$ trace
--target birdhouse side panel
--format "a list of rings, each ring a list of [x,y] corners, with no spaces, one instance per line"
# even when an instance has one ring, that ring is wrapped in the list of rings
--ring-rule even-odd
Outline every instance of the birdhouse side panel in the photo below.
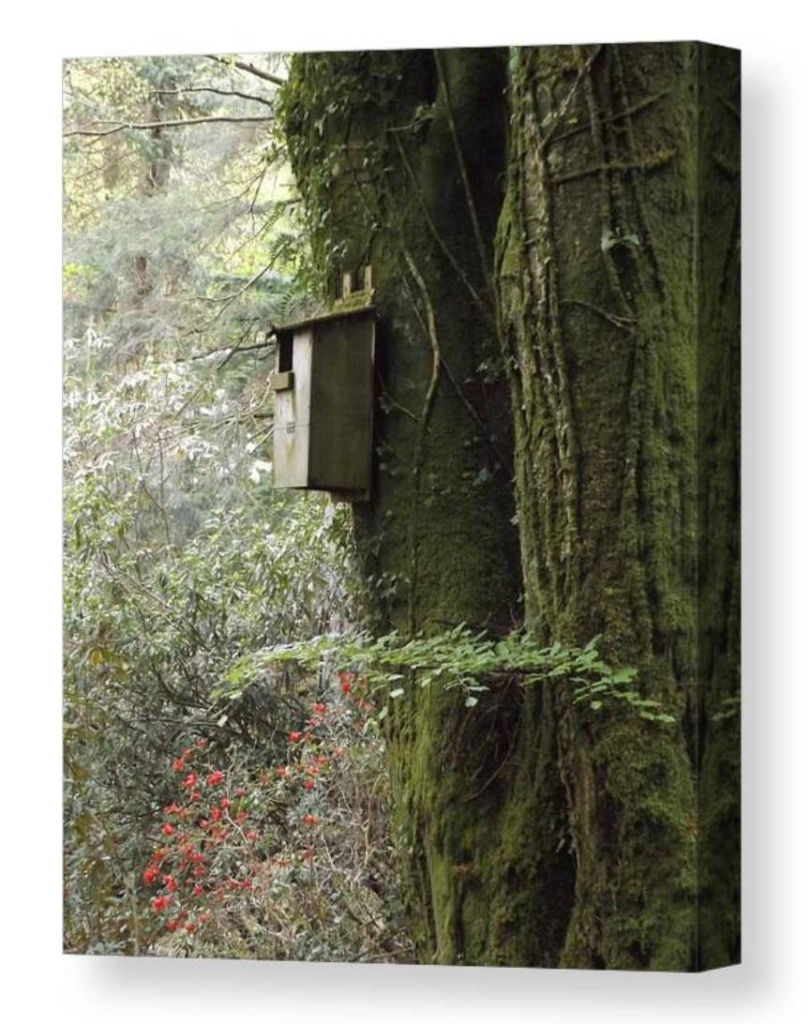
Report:
[[[373,396],[374,314],[356,316],[320,326],[313,340],[313,363],[309,482],[310,487],[368,493],[371,484]]]
[[[274,455],[274,486],[284,488],[308,487],[310,435],[311,385],[313,341],[312,329],[296,332],[293,338],[292,351],[292,386],[275,392],[274,435],[273,451]]]

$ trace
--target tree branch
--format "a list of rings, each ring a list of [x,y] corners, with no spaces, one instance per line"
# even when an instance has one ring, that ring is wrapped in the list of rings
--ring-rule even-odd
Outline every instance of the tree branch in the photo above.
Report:
[[[204,352],[193,354],[189,356],[175,358],[172,362],[180,363],[207,359],[225,352],[229,352],[232,355],[240,354],[275,347],[276,340],[261,342],[246,346],[239,346],[235,348],[231,346],[222,345]],[[272,334],[275,328],[271,327],[267,334]]]
[[[96,130],[85,128],[75,129],[63,133],[63,137],[79,135],[101,137],[110,135],[125,130],[150,130],[171,127],[183,127],[191,125],[210,123],[268,122],[275,119],[268,116],[210,116],[205,117],[174,120],[136,123],[130,122],[111,122],[99,120],[90,123],[99,124],[112,124],[113,127],[102,130]]]
[[[234,67],[279,86],[286,85],[286,80],[274,75],[259,68],[252,64],[234,59],[223,58],[215,55],[207,54],[206,56],[212,60],[230,67]]]
[[[272,269],[275,262],[275,257],[270,262],[263,267],[243,285],[235,291],[225,296],[216,297],[200,296],[201,300],[212,303],[230,303],[243,294],[259,280],[268,270]]]
[[[261,103],[269,107],[275,106],[272,101],[265,98],[235,90],[226,90],[213,87],[187,87],[170,90],[155,90],[156,95],[169,95],[178,96],[186,93],[199,92],[209,92],[224,96],[236,96],[244,99]]]

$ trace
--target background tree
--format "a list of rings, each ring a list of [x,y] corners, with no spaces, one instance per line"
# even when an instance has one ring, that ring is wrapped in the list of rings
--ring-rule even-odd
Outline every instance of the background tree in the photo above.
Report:
[[[381,622],[416,632],[464,621],[497,632],[515,620],[522,583],[526,626],[538,638],[582,644],[599,632],[606,658],[638,666],[646,698],[671,709],[673,725],[574,706],[566,686],[525,687],[503,679],[472,712],[451,692],[416,688],[391,722],[389,740],[404,887],[421,958],[446,962],[687,969],[731,963],[738,957],[737,864],[738,294],[737,53],[694,44],[308,55],[295,57],[286,104],[287,134],[327,291],[341,268],[375,264],[381,345],[377,476],[372,507],[355,512],[356,530],[377,575],[394,583],[377,607]],[[514,569],[515,524],[521,543],[521,578]]]

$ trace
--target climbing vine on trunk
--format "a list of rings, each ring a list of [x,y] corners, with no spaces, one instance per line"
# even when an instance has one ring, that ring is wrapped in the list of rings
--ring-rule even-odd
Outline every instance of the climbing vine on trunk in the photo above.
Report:
[[[736,127],[737,55],[700,44],[659,44],[305,56],[294,60],[285,114],[293,164],[309,211],[327,288],[341,269],[374,262],[380,343],[376,475],[373,502],[356,512],[356,531],[373,585],[372,607],[380,630],[437,633],[463,622],[502,636],[521,621],[536,643],[581,646],[598,633],[607,663],[636,665],[640,698],[675,710],[677,726],[667,731],[639,716],[595,716],[565,688],[498,687],[484,696],[472,717],[451,692],[416,687],[398,701],[387,728],[401,870],[415,941],[424,961],[622,968],[689,969],[729,962],[737,956],[736,882],[724,879],[717,850],[736,851],[737,509],[737,176]],[[698,895],[716,910],[699,920]],[[520,582],[515,558],[516,524],[520,542]]]

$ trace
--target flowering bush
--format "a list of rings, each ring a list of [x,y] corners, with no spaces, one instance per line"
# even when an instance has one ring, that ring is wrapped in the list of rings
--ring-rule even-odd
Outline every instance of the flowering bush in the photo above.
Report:
[[[142,953],[152,914],[142,917],[138,893],[153,810],[172,801],[165,768],[183,749],[183,736],[205,735],[218,753],[213,769],[227,770],[236,758],[254,765],[284,749],[284,733],[300,722],[303,695],[261,683],[239,700],[212,700],[211,689],[235,660],[266,643],[301,638],[342,626],[354,615],[346,515],[317,495],[293,496],[270,490],[265,475],[255,482],[248,471],[255,454],[243,433],[205,432],[222,446],[205,460],[196,441],[194,460],[166,442],[168,424],[182,407],[190,419],[179,436],[186,442],[205,439],[202,405],[218,399],[196,373],[151,362],[125,376],[97,366],[101,340],[92,338],[66,352],[65,430],[64,699],[64,949],[74,952]],[[166,503],[159,509],[154,498],[162,492]]]
[[[286,756],[254,773],[213,763],[207,742],[198,737],[173,758],[168,772],[176,795],[156,819],[153,852],[141,875],[143,898],[150,903],[152,942],[155,952],[285,959],[409,960],[413,956],[402,932],[386,824],[386,793],[380,740],[369,716],[373,707],[347,673],[341,674],[334,696],[309,703],[299,728],[286,732]]]

